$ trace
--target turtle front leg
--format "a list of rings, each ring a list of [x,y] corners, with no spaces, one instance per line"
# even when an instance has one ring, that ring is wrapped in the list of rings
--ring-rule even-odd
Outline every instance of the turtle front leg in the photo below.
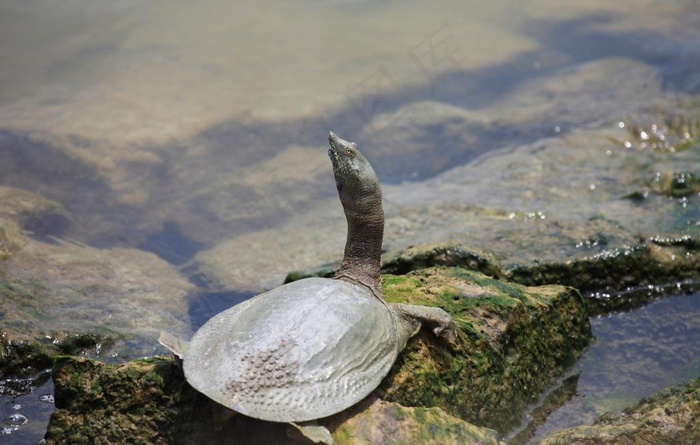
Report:
[[[455,324],[451,316],[441,308],[406,304],[395,303],[388,306],[403,320],[404,326],[403,331],[408,334],[406,340],[417,333],[421,325],[425,325],[431,328],[435,335],[444,338],[451,343],[455,342],[457,337]]]

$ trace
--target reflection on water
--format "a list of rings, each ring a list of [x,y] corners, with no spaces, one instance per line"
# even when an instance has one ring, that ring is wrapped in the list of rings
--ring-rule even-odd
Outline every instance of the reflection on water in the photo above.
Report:
[[[654,302],[645,307],[633,311],[594,318],[590,321],[596,339],[576,366],[572,387],[565,381],[559,393],[567,394],[558,401],[549,399],[545,402],[559,407],[551,412],[528,443],[533,444],[549,432],[567,427],[590,424],[605,412],[617,412],[666,387],[700,377],[700,327],[700,293],[688,296],[677,296]]]

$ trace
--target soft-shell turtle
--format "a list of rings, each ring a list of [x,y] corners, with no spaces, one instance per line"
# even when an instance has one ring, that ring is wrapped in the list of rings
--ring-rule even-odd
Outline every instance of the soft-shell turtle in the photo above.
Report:
[[[343,140],[331,132],[329,155],[332,162],[337,187],[348,225],[347,237],[343,262],[333,279],[308,278],[275,288],[216,315],[197,331],[189,344],[163,332],[159,341],[182,358],[185,377],[192,386],[218,403],[248,416],[275,422],[303,422],[328,416],[348,408],[370,394],[387,374],[409,338],[425,323],[438,335],[452,340],[455,334],[454,325],[449,315],[440,308],[386,303],[382,297],[380,283],[380,260],[384,223],[381,187],[373,168],[353,143]],[[315,441],[331,443],[330,433],[322,427],[301,427],[294,425],[305,435]]]

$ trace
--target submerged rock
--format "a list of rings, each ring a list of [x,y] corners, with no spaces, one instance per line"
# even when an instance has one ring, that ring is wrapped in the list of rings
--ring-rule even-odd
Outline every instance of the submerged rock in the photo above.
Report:
[[[0,310],[3,320],[1,344],[4,352],[0,366],[0,375],[8,375],[26,369],[26,373],[33,373],[49,365],[51,356],[57,353],[70,353],[90,348],[95,355],[103,354],[107,346],[118,344],[109,354],[133,356],[154,354],[153,341],[161,329],[173,329],[187,335],[190,329],[186,316],[188,308],[188,295],[195,287],[163,260],[151,253],[125,248],[100,249],[56,238],[37,239],[30,236],[32,229],[68,216],[58,204],[31,192],[3,187],[0,191],[0,258],[5,258],[0,264]]]
[[[647,444],[664,445],[693,444],[700,443],[700,430],[699,426],[700,412],[700,379],[694,379],[684,384],[671,387],[645,399],[621,413],[604,415],[592,425],[571,428],[555,432],[544,438],[539,444],[544,445],[640,445]]]
[[[456,268],[430,268],[403,276],[385,275],[383,285],[387,301],[440,306],[452,315],[460,332],[455,346],[436,340],[431,333],[422,332],[411,340],[388,376],[375,393],[380,399],[369,399],[344,412],[318,422],[331,430],[337,444],[376,443],[498,443],[495,432],[466,424],[503,430],[518,422],[527,404],[579,357],[590,338],[590,327],[582,298],[575,290],[558,286],[531,288],[501,282],[478,273]],[[98,439],[122,443],[204,443],[226,439],[223,443],[285,443],[285,425],[259,421],[235,414],[198,393],[186,384],[180,370],[171,359],[156,359],[111,366],[91,360],[66,357],[58,361],[54,373],[57,411],[52,418],[46,443],[90,443]]]
[[[469,246],[473,250],[492,252],[504,270],[522,268],[535,270],[540,264],[559,265],[637,248],[650,238],[658,236],[672,238],[696,235],[700,197],[696,191],[698,172],[691,168],[699,162],[697,127],[684,123],[697,121],[698,100],[683,104],[671,100],[657,101],[653,110],[634,111],[634,119],[611,113],[609,120],[593,122],[587,127],[562,128],[538,135],[525,144],[520,140],[511,146],[502,146],[468,164],[451,163],[452,168],[422,181],[383,184],[386,223],[384,247],[390,252],[408,251],[414,246],[451,244]],[[340,207],[318,198],[316,205],[271,226],[258,225],[255,231],[243,232],[198,253],[193,259],[193,268],[209,282],[227,289],[245,289],[255,293],[277,285],[288,270],[306,270],[339,260],[345,230]],[[373,142],[366,142],[368,157],[387,149]],[[661,280],[680,281],[686,277],[667,273]],[[624,290],[624,287],[587,289],[606,292]],[[318,175],[315,180],[320,188],[326,187],[324,175]],[[428,140],[418,153],[434,149]],[[662,285],[669,282],[647,280],[644,284]],[[462,141],[459,146],[468,151],[470,145]],[[440,128],[453,125],[448,119]],[[259,273],[262,267],[267,272],[263,278]],[[652,136],[664,142],[652,143]]]
[[[66,218],[65,212],[59,204],[35,193],[11,187],[0,186],[0,260],[5,259],[18,250],[26,243],[27,239],[23,230],[31,230],[32,228],[44,226],[49,221],[55,225],[59,221]]]

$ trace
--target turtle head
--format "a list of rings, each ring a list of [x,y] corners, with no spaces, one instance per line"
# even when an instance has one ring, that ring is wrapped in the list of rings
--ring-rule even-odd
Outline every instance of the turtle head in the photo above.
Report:
[[[360,214],[366,214],[382,210],[381,203],[381,187],[376,174],[370,164],[357,148],[357,144],[342,139],[332,132],[330,132],[329,140],[330,146],[328,153],[333,165],[335,180],[339,195],[348,217],[348,212]]]

